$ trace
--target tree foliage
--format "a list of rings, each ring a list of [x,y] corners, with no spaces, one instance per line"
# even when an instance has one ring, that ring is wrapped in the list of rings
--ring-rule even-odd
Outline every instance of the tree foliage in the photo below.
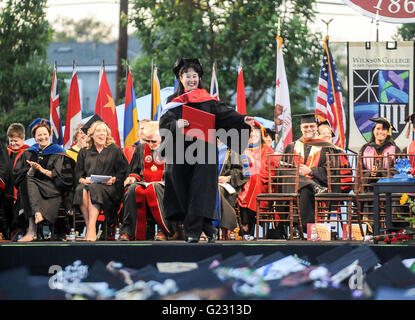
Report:
[[[79,20],[75,20],[70,18],[60,18],[55,21],[53,25],[60,25],[60,30],[54,30],[53,37],[54,42],[95,42],[93,41],[108,42],[116,40],[112,38],[111,33],[113,27],[112,25],[108,25],[91,17],[87,17]]]
[[[403,24],[399,29],[398,27],[397,33],[394,37],[398,40],[409,41],[415,40],[415,24],[413,23],[411,24]]]
[[[172,71],[176,60],[182,57],[198,57],[204,68],[204,86],[209,90],[211,68],[215,60],[217,64],[217,74],[219,86],[220,99],[232,107],[232,98],[236,92],[237,75],[239,63],[242,58],[247,100],[248,112],[269,93],[269,88],[275,88],[276,60],[276,39],[278,19],[281,19],[281,35],[284,40],[283,52],[290,90],[291,106],[294,111],[303,109],[304,98],[315,90],[322,51],[321,47],[322,39],[321,35],[312,33],[309,27],[314,18],[313,1],[285,1],[288,6],[281,6],[281,0],[243,0],[223,1],[169,0],[163,1],[138,0],[129,2],[134,6],[129,18],[137,30],[136,34],[140,40],[144,54],[133,62],[133,72],[137,94],[141,95],[149,92],[150,88],[151,60],[157,65],[161,87],[172,86],[174,79]],[[263,103],[263,109],[254,113],[270,118],[273,116],[273,96],[270,103]]]
[[[7,0],[0,13],[0,123],[0,138],[4,139],[8,125],[14,122],[22,122],[26,127],[37,117],[44,117],[49,118],[49,103],[50,91],[53,68],[46,60],[46,51],[51,34],[50,27],[46,19],[45,10],[46,0],[33,1],[29,0]],[[65,105],[65,85],[62,77],[57,76],[61,78],[58,84],[60,92],[64,93],[61,97],[61,105]]]

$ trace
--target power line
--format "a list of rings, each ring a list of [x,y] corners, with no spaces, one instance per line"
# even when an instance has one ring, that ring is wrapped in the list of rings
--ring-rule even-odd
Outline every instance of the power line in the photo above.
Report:
[[[47,5],[47,7],[49,7],[66,6],[84,5],[97,4],[119,4],[119,0],[112,0],[110,1],[91,1],[85,2],[87,1],[80,2],[64,3],[60,3]]]

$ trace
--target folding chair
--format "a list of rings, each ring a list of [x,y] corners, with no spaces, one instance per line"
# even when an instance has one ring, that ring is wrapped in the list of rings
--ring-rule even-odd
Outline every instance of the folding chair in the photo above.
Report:
[[[267,154],[268,174],[268,192],[260,194],[256,198],[257,204],[256,217],[257,221],[256,230],[257,239],[259,239],[259,225],[263,224],[263,233],[265,238],[269,223],[274,223],[289,222],[290,240],[293,240],[293,235],[294,219],[297,219],[301,235],[303,235],[299,202],[299,173],[300,155],[296,154]]]
[[[315,223],[335,223],[342,226],[345,221],[348,226],[348,234],[349,240],[352,240],[352,222],[358,220],[356,202],[357,204],[356,195],[354,192],[357,182],[357,163],[358,155],[345,153],[326,153],[328,193],[320,193],[315,195]],[[359,223],[360,228],[363,235],[361,224]]]

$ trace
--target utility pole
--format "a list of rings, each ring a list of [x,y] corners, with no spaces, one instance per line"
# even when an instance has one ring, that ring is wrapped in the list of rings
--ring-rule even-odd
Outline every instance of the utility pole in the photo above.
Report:
[[[121,80],[125,75],[124,73],[125,69],[122,65],[122,60],[126,60],[127,58],[128,42],[127,23],[123,23],[123,17],[128,17],[128,0],[120,0],[120,4],[119,27],[119,36],[117,46],[117,62],[116,85],[116,104],[118,100],[123,98],[123,94],[119,87]]]

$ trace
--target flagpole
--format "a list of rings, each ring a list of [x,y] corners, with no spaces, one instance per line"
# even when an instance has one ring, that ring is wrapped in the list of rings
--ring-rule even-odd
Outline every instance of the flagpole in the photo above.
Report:
[[[376,23],[376,42],[379,42],[379,10],[377,10],[376,13],[375,21]]]
[[[154,72],[154,62],[152,58],[151,78],[151,96],[150,113],[150,119],[153,120],[153,113],[154,95],[153,90]]]

